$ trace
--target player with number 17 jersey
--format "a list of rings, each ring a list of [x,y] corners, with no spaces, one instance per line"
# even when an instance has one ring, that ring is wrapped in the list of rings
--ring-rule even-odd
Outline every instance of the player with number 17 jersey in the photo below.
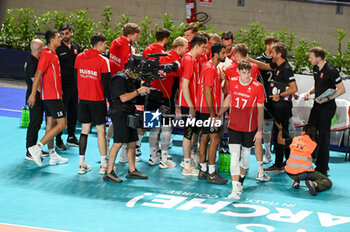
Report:
[[[231,100],[229,116],[229,122],[228,127],[233,130],[243,132],[252,132],[257,130],[258,125],[257,114],[258,116],[257,108],[257,104],[263,104],[265,100],[264,91],[263,85],[256,80],[252,79],[252,81],[247,85],[242,85],[239,80],[239,77],[231,78],[228,88],[228,92],[231,96]]]

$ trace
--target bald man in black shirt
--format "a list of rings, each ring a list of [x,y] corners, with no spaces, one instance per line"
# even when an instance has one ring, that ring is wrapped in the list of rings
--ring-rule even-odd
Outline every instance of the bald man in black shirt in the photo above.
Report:
[[[30,120],[29,125],[27,130],[26,141],[26,150],[27,148],[25,159],[33,162],[33,158],[28,151],[28,148],[36,144],[37,143],[38,135],[43,119],[44,107],[41,99],[40,98],[40,94],[36,94],[36,103],[33,107],[29,107],[30,115]],[[39,39],[35,39],[31,41],[30,49],[31,47],[31,53],[26,62],[24,68],[27,87],[26,96],[26,103],[32,91],[32,87],[33,81],[37,68],[39,60],[40,55],[44,49],[44,43]],[[49,155],[46,151],[43,155]]]

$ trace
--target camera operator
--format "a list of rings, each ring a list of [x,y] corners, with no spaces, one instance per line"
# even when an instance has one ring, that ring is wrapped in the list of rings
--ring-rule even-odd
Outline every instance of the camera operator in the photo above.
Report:
[[[128,117],[132,117],[135,113],[136,109],[135,105],[136,103],[136,97],[142,94],[149,94],[151,89],[145,86],[139,87],[141,83],[137,80],[137,75],[129,72],[128,68],[124,71],[120,72],[113,76],[111,82],[109,90],[110,92],[110,106],[111,112],[110,116],[113,124],[113,128],[115,132],[113,136],[114,143],[109,152],[109,156],[107,172],[103,179],[107,181],[118,183],[123,181],[115,174],[113,169],[117,154],[124,143],[127,144],[127,152],[129,164],[129,171],[125,178],[142,179],[147,179],[148,176],[138,171],[135,166],[135,154],[136,142],[138,139],[137,129],[128,126]]]

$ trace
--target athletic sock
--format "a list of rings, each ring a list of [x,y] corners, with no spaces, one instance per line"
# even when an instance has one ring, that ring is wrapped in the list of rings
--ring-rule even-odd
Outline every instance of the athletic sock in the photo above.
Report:
[[[167,163],[166,162],[168,158],[168,154],[166,150],[162,150],[161,153],[161,160],[163,163]]]
[[[189,169],[190,167],[191,159],[189,158],[185,158],[184,161],[184,167],[185,169]]]
[[[232,190],[234,191],[236,187],[237,185],[238,187],[239,181],[232,181]]]
[[[37,144],[40,148],[41,149],[42,149],[44,145],[40,142]]]
[[[263,162],[261,161],[257,161],[258,169],[258,173],[263,174],[264,172],[263,166]]]
[[[103,167],[107,167],[108,163],[107,160],[107,156],[101,156],[101,166]]]
[[[200,167],[202,172],[206,172],[208,170],[207,165],[207,163],[200,163]]]
[[[53,148],[51,149],[49,149],[49,154],[52,155],[55,153],[55,149]]]
[[[80,165],[84,165],[85,163],[85,156],[83,155],[79,155]]]
[[[215,165],[209,165],[209,174],[213,174],[215,171]]]

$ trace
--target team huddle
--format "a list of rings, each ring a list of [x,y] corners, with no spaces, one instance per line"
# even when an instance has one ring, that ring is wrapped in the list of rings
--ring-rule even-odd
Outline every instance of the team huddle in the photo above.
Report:
[[[249,55],[249,48],[244,44],[235,43],[232,32],[226,31],[221,36],[200,31],[195,24],[188,24],[184,31],[184,36],[176,38],[170,51],[164,51],[170,36],[169,30],[160,27],[156,32],[156,42],[144,49],[143,58],[155,53],[167,53],[159,59],[161,64],[178,63],[178,71],[165,74],[162,80],[155,79],[150,83],[152,88],[162,93],[150,111],[164,107],[168,108],[167,115],[174,115],[180,112],[184,120],[219,122],[206,124],[185,124],[182,144],[184,157],[181,163],[183,176],[190,175],[214,184],[227,184],[228,180],[219,175],[215,166],[219,144],[224,138],[224,130],[228,135],[228,146],[230,154],[230,170],[232,181],[232,191],[227,199],[240,200],[243,190],[243,185],[249,166],[252,146],[257,162],[256,180],[264,182],[272,180],[268,173],[286,173],[294,180],[293,187],[297,189],[300,185],[300,180],[304,180],[312,195],[331,187],[332,183],[326,176],[328,172],[330,124],[336,108],[334,99],[346,91],[337,70],[325,60],[324,50],[318,46],[309,51],[309,60],[314,67],[315,85],[302,97],[306,100],[314,93],[316,99],[329,88],[336,89],[332,94],[315,100],[310,116],[308,128],[304,128],[303,135],[291,138],[290,131],[292,112],[292,98],[300,98],[292,67],[287,60],[287,50],[284,44],[278,42],[278,38],[271,36],[265,38],[265,52],[254,60]],[[123,180],[117,176],[114,164],[120,150],[119,162],[129,162],[129,170],[125,178],[146,179],[149,177],[136,169],[135,162],[140,161],[142,139],[147,130],[142,128],[136,129],[128,126],[130,115],[143,110],[134,100],[141,95],[150,94],[151,88],[142,84],[138,79],[138,75],[125,68],[129,58],[138,51],[132,46],[138,39],[141,29],[139,25],[130,22],[123,27],[123,35],[113,41],[110,45],[107,58],[102,55],[107,48],[106,37],[98,32],[91,39],[92,48],[76,55],[74,66],[78,96],[78,121],[83,124],[78,144],[79,148],[79,174],[84,174],[92,170],[85,160],[88,135],[92,125],[96,125],[101,162],[100,173],[106,181],[119,183]],[[27,145],[28,152],[26,158],[42,166],[43,146],[48,144],[51,165],[67,163],[68,159],[58,155],[54,149],[53,138],[66,127],[66,111],[62,96],[60,61],[55,51],[61,44],[62,31],[50,30],[45,35],[48,46],[36,56],[40,42],[33,40],[32,53],[38,60],[36,71],[29,76],[34,78],[27,104],[32,107],[31,112],[42,102],[47,118],[46,134],[38,144]],[[150,157],[147,165],[173,169],[176,165],[169,153],[172,140],[172,128],[162,124],[161,127],[150,129],[149,134]],[[271,162],[271,139],[274,143],[275,161],[271,167],[264,169],[262,164]],[[107,100],[110,105],[110,115],[112,122],[106,134]],[[316,161],[316,170],[312,166],[312,160]],[[40,100],[36,95],[40,86]],[[113,136],[113,146],[109,145]],[[264,141],[265,157],[263,148]]]

